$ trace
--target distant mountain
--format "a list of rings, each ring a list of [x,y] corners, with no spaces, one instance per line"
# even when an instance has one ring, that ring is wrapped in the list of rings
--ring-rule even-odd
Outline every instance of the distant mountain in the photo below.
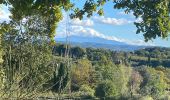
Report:
[[[87,42],[92,43],[105,44],[119,45],[128,45],[125,43],[112,40],[107,40],[102,38],[96,37],[88,37],[74,36],[70,36],[69,39],[71,42],[75,42],[82,43]],[[64,41],[67,39],[63,38],[58,38],[55,40],[60,41]]]
[[[88,47],[99,48],[103,48],[112,50],[125,51],[131,51],[140,49],[145,48],[147,47],[145,46],[129,45],[129,44],[122,42],[115,41],[113,40],[109,40],[97,37],[88,37],[74,36],[70,36],[69,39],[71,45],[74,46],[78,46],[86,48]],[[56,38],[55,40],[58,42],[64,43],[66,42],[66,38]]]

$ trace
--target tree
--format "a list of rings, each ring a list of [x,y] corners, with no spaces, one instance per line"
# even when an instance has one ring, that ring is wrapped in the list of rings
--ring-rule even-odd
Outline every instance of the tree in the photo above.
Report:
[[[105,65],[99,66],[94,65],[96,66],[96,71],[99,71],[100,75],[101,73],[102,79],[100,80],[104,81],[108,80],[112,82],[112,87],[113,85],[115,89],[114,89],[115,91],[114,92],[118,95],[115,97],[119,98],[117,97],[121,98],[119,97],[125,98],[129,96],[129,90],[127,86],[128,86],[130,75],[131,77],[131,70],[133,70],[129,67],[125,67],[127,66],[121,65],[117,66],[113,64],[109,65]]]
[[[91,77],[90,75],[92,71],[92,66],[91,62],[87,59],[81,59],[75,64],[73,64],[71,74],[71,78],[72,90],[77,90],[81,87],[80,86],[85,84],[90,85],[90,78],[91,80],[90,76]]]
[[[74,47],[72,48],[71,49],[71,54],[73,58],[82,58],[85,54],[85,50],[82,48],[78,47]]]
[[[47,84],[45,83],[52,77],[52,73],[53,67],[50,65],[52,57],[51,47],[46,44],[50,44],[50,38],[47,34],[49,29],[46,27],[49,26],[45,23],[47,22],[43,17],[38,14],[37,14],[30,16],[25,19],[20,20],[14,19],[12,20],[8,23],[5,22],[1,23],[0,27],[2,38],[1,38],[3,53],[4,54],[3,59],[4,61],[2,65],[5,70],[5,72],[7,80],[7,84],[5,84],[8,90],[5,91],[10,91],[13,89],[13,85],[15,89],[21,90],[16,92],[20,92],[25,89],[25,91],[21,93],[25,94],[24,93],[26,92],[31,94],[33,90],[34,91],[42,91],[43,87],[43,84]],[[9,95],[15,94],[14,95],[17,93],[11,93]]]
[[[101,99],[106,99],[104,98],[109,99],[109,98],[112,99],[110,98],[114,99],[112,98],[117,99],[118,98],[120,94],[119,93],[116,86],[114,85],[112,81],[108,80],[106,80],[98,84],[95,91],[95,95]]]
[[[12,83],[16,83],[14,77],[19,70],[26,75],[20,83],[24,83],[23,87],[31,86],[36,84],[36,86],[39,81],[42,84],[50,78],[51,73],[44,73],[44,69],[51,72],[51,68],[47,65],[51,58],[51,52],[47,51],[49,50],[47,44],[53,44],[54,40],[55,31],[58,23],[62,18],[62,11],[64,10],[66,11],[71,10],[72,14],[69,16],[72,18],[78,18],[82,19],[85,14],[88,17],[92,16],[95,11],[100,15],[104,15],[103,14],[102,6],[110,0],[86,0],[83,9],[77,8],[73,5],[74,2],[70,0],[1,0],[0,4],[9,5],[8,7],[11,14],[9,23],[5,22],[0,24],[0,35],[2,36],[0,45],[3,49],[4,56],[4,60],[3,64],[6,69],[6,73],[10,84]],[[136,18],[140,18],[143,20],[140,22],[135,22],[137,29],[137,33],[143,33],[146,41],[154,39],[157,37],[161,37],[164,38],[168,37],[168,33],[170,30],[170,22],[169,18],[170,14],[170,0],[113,0],[114,8],[119,9],[125,9],[125,13],[129,13],[131,10]],[[118,67],[112,68],[113,66],[108,63],[107,60],[108,58],[102,52],[96,51],[92,55],[92,59],[97,60],[101,60],[100,65],[107,65],[108,70],[101,71],[103,75],[104,79],[112,80],[115,86],[122,86],[119,88],[115,88],[119,91],[117,93],[122,94],[122,88],[120,88],[125,86],[127,79],[124,73],[123,75],[124,70]],[[147,83],[143,82],[148,94],[153,95],[155,94],[158,95],[162,93],[164,88],[164,82],[162,79],[163,74],[151,70],[148,76],[143,79],[147,81]],[[81,67],[76,70],[78,70],[79,73],[75,75],[77,77],[79,83],[82,84],[88,82],[89,78],[88,71],[89,73],[89,66],[92,65],[88,62],[78,63]],[[58,73],[60,74],[58,77],[55,73],[54,78],[61,80],[62,73]],[[60,67],[61,72],[66,69],[64,67]],[[84,72],[80,68],[82,67],[86,68]],[[116,75],[119,77],[112,77],[112,75]],[[115,73],[111,72],[109,69],[113,70]],[[88,67],[85,67],[86,63]],[[78,74],[84,74],[82,76]],[[28,81],[31,84],[27,84]],[[1,55],[1,50],[0,51],[0,57]],[[85,81],[81,80],[84,79]]]
[[[53,74],[53,85],[52,89],[53,91],[61,93],[62,90],[66,88],[64,87],[66,87],[69,80],[69,75],[68,66],[67,66],[63,63],[61,63],[58,69],[59,70],[56,70]]]
[[[0,4],[9,5],[9,12],[10,10],[12,16],[10,16],[11,20],[12,23],[16,23],[18,26],[21,25],[22,20],[32,18],[34,17],[34,22],[38,22],[36,21],[40,19],[39,18],[43,19],[43,24],[41,24],[33,25],[38,27],[34,28],[28,28],[28,30],[36,30],[37,35],[38,34],[42,31],[35,28],[43,26],[43,30],[45,31],[46,35],[51,41],[51,42],[55,42],[54,41],[55,30],[58,22],[61,21],[62,17],[62,10],[68,11],[69,10],[73,10],[70,12],[75,12],[69,16],[72,18],[78,18],[82,19],[84,14],[88,16],[86,17],[88,17],[92,16],[94,12],[96,12],[100,15],[103,15],[104,12],[102,8],[103,5],[110,0],[87,0],[84,5],[82,9],[75,7],[74,4],[76,2],[69,0],[18,0],[0,0]],[[119,9],[125,9],[125,13],[129,13],[131,10],[136,18],[140,18],[143,20],[140,22],[135,22],[136,28],[137,26],[137,32],[135,33],[140,33],[140,32],[144,33],[144,36],[146,41],[160,37],[164,38],[168,37],[168,33],[170,30],[170,22],[169,18],[170,14],[170,1],[168,0],[158,0],[154,1],[150,0],[113,0],[114,8]],[[0,26],[0,30],[1,30],[0,34],[7,33],[7,30],[2,26]],[[14,28],[16,27],[12,27],[10,28]],[[32,33],[30,34],[34,34],[36,33]]]
[[[124,9],[125,11],[125,13],[129,13],[131,10],[136,18],[140,18],[143,20],[140,22],[135,22],[134,24],[136,25],[137,29],[136,33],[143,33],[144,37],[145,37],[145,41],[152,40],[150,39],[155,39],[156,37],[160,37],[164,38],[168,37],[168,34],[170,30],[170,19],[169,21],[170,13],[170,1],[168,0],[129,0],[113,0],[114,8],[119,9]],[[83,9],[76,8],[74,11],[75,11],[75,14],[72,14],[71,17],[73,18],[77,17],[81,19],[83,18],[83,15],[87,15],[88,18],[94,14],[92,13],[98,11],[96,12],[100,15],[103,15],[104,13],[102,6],[107,2],[111,0],[87,0],[84,5]]]
[[[56,44],[55,46],[54,44],[53,50],[52,50],[54,55],[58,54],[60,56],[64,56],[66,51],[66,45],[64,44]]]
[[[58,22],[61,20],[61,15],[62,9],[67,10],[65,11],[73,9],[74,13],[72,15],[71,13],[71,18],[75,18],[77,17],[81,19],[83,18],[83,15],[87,15],[87,17],[88,17],[92,16],[94,12],[96,12],[100,15],[101,15],[105,14],[102,8],[102,6],[107,2],[111,0],[87,0],[84,5],[83,9],[77,8],[72,4],[76,3],[74,1],[66,0],[56,0],[58,1],[53,0],[49,0],[45,1],[41,0],[31,0],[27,1],[23,0],[22,1],[18,0],[12,1],[14,0],[1,0],[0,4],[9,4],[13,7],[10,7],[10,11],[12,14],[12,19],[19,20],[23,19],[24,18],[33,14],[39,14],[47,18],[45,19],[50,21],[46,24],[48,24],[48,27],[50,30],[49,34],[48,32],[49,37],[53,37],[54,35],[56,24]],[[136,28],[137,26],[137,32],[135,33],[140,33],[140,32],[144,33],[145,40],[147,41],[151,39],[155,39],[157,36],[160,37],[164,38],[168,37],[168,33],[170,30],[170,23],[169,19],[170,15],[169,16],[170,10],[170,1],[168,0],[158,0],[154,1],[150,0],[113,0],[114,8],[119,9],[125,9],[125,13],[129,13],[131,10],[136,18],[142,18],[142,22],[135,22]]]
[[[133,70],[131,76],[130,75],[129,85],[131,96],[132,97],[134,97],[132,96],[140,90],[140,85],[143,80],[143,78],[139,73],[138,71]]]
[[[141,74],[143,78],[143,81],[140,86],[141,87],[140,92],[142,95],[146,96],[148,96],[146,95],[151,96],[155,99],[159,97],[165,93],[165,90],[167,85],[164,79],[165,78],[164,73],[160,71],[157,71],[153,68],[147,67],[139,71]]]
[[[133,11],[134,16],[136,16],[136,18],[142,18],[142,22],[135,22],[136,28],[137,26],[137,32],[135,33],[140,33],[140,32],[144,33],[145,40],[147,41],[151,39],[155,39],[156,37],[160,37],[164,38],[168,37],[168,33],[170,30],[170,23],[169,19],[170,15],[170,1],[168,0],[158,0],[154,1],[150,0],[132,0],[134,1],[126,0],[128,1],[120,0],[122,1],[117,1],[115,5],[115,8],[125,8],[127,12],[132,11]]]

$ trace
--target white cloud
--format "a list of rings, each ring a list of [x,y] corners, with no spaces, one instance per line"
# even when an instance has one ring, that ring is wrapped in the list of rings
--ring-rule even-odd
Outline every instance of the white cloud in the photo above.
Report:
[[[105,24],[116,25],[122,25],[132,23],[132,21],[122,18],[120,19],[115,18],[105,17],[104,16],[100,17],[94,16],[96,17],[92,18],[98,22]]]
[[[71,25],[68,31],[69,31],[69,35],[72,36],[74,35],[75,36],[90,37],[98,37],[103,38],[109,40],[120,41],[121,43],[120,39],[117,38],[113,36],[111,37],[112,36],[107,36],[99,32],[94,29],[82,26],[75,25]],[[64,26],[61,25],[57,31],[57,37],[66,37],[66,33],[65,35],[66,31],[66,28],[60,28]]]
[[[148,43],[147,43],[142,40],[131,40],[120,38],[113,36],[109,36],[101,33],[91,28],[86,28],[82,26],[71,26],[69,35],[71,36],[75,36],[88,37],[97,37],[102,38],[107,40],[111,40],[125,43],[131,45],[146,46],[154,46],[154,44],[150,42]],[[58,37],[65,37],[66,35],[62,33],[60,33],[59,32]]]
[[[141,40],[131,40],[120,38],[113,36],[109,36],[101,33],[91,28],[85,28],[81,26],[73,26],[73,27],[72,31],[70,35],[82,36],[89,37],[97,37],[102,38],[107,40],[111,40],[125,43],[131,45],[146,46],[154,46],[154,44],[150,42],[146,43],[145,41]]]
[[[154,44],[150,42],[148,43],[147,43],[142,40],[131,40],[120,38],[113,36],[109,36],[97,31],[98,30],[92,29],[94,28],[88,27],[94,25],[93,20],[96,20],[97,20],[96,18],[99,18],[99,17],[94,18],[96,19],[92,18],[94,19],[92,20],[88,19],[89,20],[83,20],[81,21],[77,19],[71,20],[70,18],[68,33],[69,36],[74,36],[91,37],[97,37],[102,38],[107,40],[111,40],[125,43],[131,45],[148,46],[154,46]],[[62,21],[60,23],[58,28],[57,29],[57,33],[56,37],[61,38],[66,37],[66,17],[64,17]],[[107,20],[104,22],[111,24],[118,25],[130,23],[129,21],[125,20],[110,18],[106,18],[104,17],[101,19],[97,19],[99,20],[104,20],[102,21]]]
[[[7,7],[3,7],[1,8],[0,9],[0,22],[7,21],[11,20],[10,19],[9,16],[11,15],[9,11],[7,11]]]
[[[94,22],[92,20],[88,19],[84,20],[86,19],[82,20],[80,20],[76,18],[77,19],[73,19],[67,18],[66,12],[65,14],[64,12],[63,17],[62,22],[61,20],[57,28],[56,32],[56,36],[59,37],[65,37],[66,36],[66,26],[68,28],[67,30],[69,30],[69,34],[74,35],[72,34],[77,34],[77,32],[81,30],[82,31],[84,30],[82,28],[86,27],[90,27],[94,25]],[[68,24],[70,26],[68,27],[67,26]]]
[[[146,42],[143,40],[131,40],[125,39],[121,42],[124,42],[131,45],[144,46],[154,46],[156,45],[152,42]]]
[[[116,37],[112,36],[108,36],[101,33],[91,28],[87,28],[80,26],[72,26],[70,34],[71,35],[81,36],[86,37],[98,37],[103,38],[109,40],[120,41],[121,43],[120,39],[119,39]]]
[[[71,19],[71,24],[75,25],[86,26],[93,26],[94,24],[94,22],[93,21],[89,19],[85,20],[81,20],[77,18],[72,20]]]

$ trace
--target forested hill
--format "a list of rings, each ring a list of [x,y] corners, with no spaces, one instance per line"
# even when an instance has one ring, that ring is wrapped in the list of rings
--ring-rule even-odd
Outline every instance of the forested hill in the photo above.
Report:
[[[157,58],[170,59],[170,48],[160,47],[151,47],[153,48],[148,48],[137,50],[136,49],[135,54],[137,54],[139,56],[145,56],[143,57],[148,56],[149,56],[153,58]]]
[[[111,59],[115,64],[126,64],[130,65],[134,67],[146,65],[145,66],[159,67],[158,66],[170,67],[170,48],[160,47],[153,47],[141,49],[133,51],[120,51],[112,50],[101,48],[82,48],[78,46],[72,46],[70,49],[70,56],[75,59],[80,58],[87,57],[88,59],[89,60],[94,62],[96,61],[103,60],[103,58]],[[53,54],[59,56],[64,56],[64,55],[66,49],[66,45],[62,44],[56,44],[53,49]]]

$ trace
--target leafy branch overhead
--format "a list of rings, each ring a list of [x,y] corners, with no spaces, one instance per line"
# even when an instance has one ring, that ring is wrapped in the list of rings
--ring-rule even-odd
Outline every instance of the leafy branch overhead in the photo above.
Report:
[[[170,31],[170,1],[168,0],[113,0],[113,7],[116,9],[124,9],[125,13],[133,12],[133,14],[136,18],[140,18],[143,20],[140,22],[135,22],[134,24],[136,25],[137,29],[136,33],[143,33],[144,38],[145,36],[145,41],[151,40],[157,38],[155,37],[167,38]],[[98,11],[96,12],[100,15],[103,15],[104,13],[103,8],[102,10],[103,5],[112,0],[87,0],[85,4],[83,9],[76,8],[74,11],[75,13],[70,16],[73,18],[78,18],[82,19],[84,14],[88,16],[86,17],[90,17],[94,14],[92,13]]]
[[[69,0],[14,0],[0,0],[0,4],[13,5],[9,9],[12,14],[11,18],[14,20],[20,20],[23,18],[36,14],[40,15],[44,17],[44,19],[48,20],[47,25],[48,23],[48,28],[49,32],[48,34],[50,38],[53,38],[55,33],[55,29],[57,25],[57,24],[62,18],[62,10],[68,11],[69,9],[72,13],[73,12],[70,16],[72,18],[77,18],[81,19],[85,16],[90,17],[96,12],[100,15],[104,15],[103,7],[107,2],[112,3],[113,3],[113,8],[116,9],[123,9],[126,13],[133,12],[133,14],[136,18],[140,18],[143,20],[140,22],[135,22],[134,24],[136,25],[137,29],[137,34],[139,33],[143,33],[143,37],[144,35],[146,41],[148,41],[156,38],[159,37],[163,38],[163,39],[168,37],[168,33],[170,32],[170,1],[168,0],[111,0],[86,0],[82,9],[79,8],[74,5],[78,0],[73,1]]]

